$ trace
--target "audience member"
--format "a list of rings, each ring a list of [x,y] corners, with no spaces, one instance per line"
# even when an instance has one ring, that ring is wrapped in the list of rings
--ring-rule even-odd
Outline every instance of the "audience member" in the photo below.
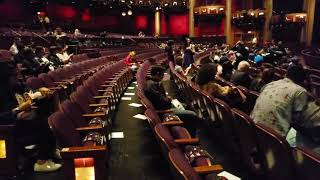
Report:
[[[196,129],[198,122],[199,124],[199,119],[196,114],[195,112],[188,110],[183,110],[176,108],[173,107],[171,102],[172,100],[171,98],[167,96],[164,88],[161,82],[163,78],[165,70],[160,66],[156,65],[151,68],[151,77],[148,78],[146,82],[145,89],[144,91],[146,96],[151,102],[156,110],[170,110],[180,118],[184,123],[187,129],[189,130],[190,134],[195,135],[196,133]]]
[[[25,92],[19,92],[16,87],[17,83],[16,70],[14,65],[7,62],[1,62],[0,69],[0,82],[1,86],[0,91],[0,97],[1,101],[0,108],[0,124],[14,124],[16,128],[15,135],[16,138],[20,138],[31,135],[36,142],[37,147],[39,150],[37,160],[34,166],[34,171],[45,172],[50,172],[55,171],[61,168],[61,164],[57,164],[51,160],[55,156],[56,150],[55,138],[51,132],[48,122],[43,112],[39,112],[43,109],[40,106],[38,111],[31,108],[33,102],[29,99],[25,99],[22,95]],[[39,90],[41,94],[45,99],[49,91],[45,87]]]
[[[272,81],[274,78],[275,71],[274,68],[267,68],[263,69],[261,76],[256,77],[258,78],[253,79],[250,85],[250,88],[248,89],[255,91],[260,92],[260,91],[263,87],[264,86]]]
[[[189,47],[185,49],[183,57],[183,62],[182,66],[183,68],[187,68],[191,66],[190,65],[194,63],[194,56],[193,58],[194,54],[194,51],[192,51],[191,47]]]
[[[51,46],[49,49],[49,54],[48,58],[50,62],[52,62],[55,69],[56,69],[63,66],[64,64],[65,63],[61,60],[60,59],[57,55],[58,49],[59,48],[55,46]]]
[[[10,51],[13,56],[17,55],[19,52],[17,45],[17,44],[21,43],[21,39],[19,37],[15,37],[14,40],[14,41],[10,48]]]
[[[58,47],[56,54],[56,55],[60,60],[61,61],[65,64],[67,64],[71,62],[71,57],[74,55],[72,54],[69,55],[67,51],[68,47],[68,46],[63,47],[65,48]]]
[[[320,125],[319,127],[320,121],[320,99],[316,99],[318,100],[308,102],[307,106],[302,112],[299,118],[295,120],[296,121],[292,123],[292,127],[288,133],[287,137],[287,140],[292,147],[301,147],[309,149],[319,154],[320,156]]]
[[[186,77],[187,77],[188,73],[191,68],[192,67],[188,67],[185,71],[182,66],[183,60],[183,58],[181,57],[177,57],[175,60],[175,71],[179,73],[181,76]]]
[[[45,56],[45,52],[43,47],[41,46],[37,46],[35,49],[35,57],[38,62],[40,62],[40,64],[47,67],[48,69],[48,70],[52,71],[54,70],[54,66],[52,62],[49,61]]]
[[[249,72],[250,64],[246,61],[241,61],[238,66],[237,70],[235,70],[231,76],[231,77],[230,81],[236,85],[240,85],[245,87],[248,88],[250,87],[251,82],[251,78]]]
[[[242,103],[245,99],[245,97],[237,88],[228,86],[222,86],[215,82],[215,80],[217,72],[217,65],[216,65],[212,63],[202,65],[198,72],[196,79],[196,83],[199,85],[201,89],[207,92],[213,96],[224,100],[229,103],[234,105],[235,106],[239,105],[239,103]],[[241,102],[237,101],[240,100]]]
[[[294,120],[295,118],[299,118],[299,114],[303,111],[307,104],[307,93],[305,89],[298,84],[304,83],[305,77],[305,72],[301,66],[292,65],[288,68],[287,73],[285,78],[277,81],[272,82],[268,84],[263,88],[261,93],[257,100],[251,115],[255,122],[263,123],[276,131],[284,137],[286,137],[290,127],[290,125]]]

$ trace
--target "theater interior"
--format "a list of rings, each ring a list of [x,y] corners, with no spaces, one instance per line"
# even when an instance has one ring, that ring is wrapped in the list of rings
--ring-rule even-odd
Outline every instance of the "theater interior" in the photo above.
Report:
[[[320,0],[0,0],[0,180],[241,180],[320,180]]]

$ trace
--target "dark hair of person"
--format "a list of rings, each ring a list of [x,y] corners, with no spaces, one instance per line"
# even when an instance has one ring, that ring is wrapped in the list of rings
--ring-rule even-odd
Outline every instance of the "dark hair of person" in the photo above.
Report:
[[[212,63],[207,63],[209,64],[204,64],[198,71],[196,81],[197,84],[201,86],[202,85],[208,84],[210,82],[214,81],[217,71],[217,65],[216,65]]]
[[[154,58],[149,58],[148,60],[150,63],[152,65],[156,63],[156,59]]]
[[[274,77],[275,72],[274,68],[265,68],[262,73],[261,78],[266,84],[272,81]]]
[[[176,57],[175,62],[176,65],[182,66],[183,62],[183,58],[181,56],[177,56],[179,57]]]
[[[164,68],[158,65],[155,65],[151,67],[151,71],[150,72],[151,76],[163,75],[165,70],[164,69]]]
[[[287,70],[286,77],[290,79],[297,84],[299,84],[303,83],[306,78],[306,73],[305,71],[301,65],[297,65],[293,64],[294,65],[290,65]]]
[[[200,61],[201,66],[202,65],[210,63],[212,63],[212,62],[209,57],[204,57],[206,58],[202,58]]]
[[[44,52],[44,50],[42,46],[36,46],[35,49],[35,55],[40,56],[41,55],[42,56]]]

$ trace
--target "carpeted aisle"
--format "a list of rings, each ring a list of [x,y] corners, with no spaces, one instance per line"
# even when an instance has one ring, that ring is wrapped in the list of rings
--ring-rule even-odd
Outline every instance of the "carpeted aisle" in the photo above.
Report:
[[[160,148],[155,139],[147,121],[142,119],[132,117],[138,114],[143,115],[143,110],[139,107],[133,107],[128,104],[135,103],[139,106],[140,102],[135,94],[136,88],[136,83],[130,84],[119,105],[113,121],[113,125],[112,132],[116,132],[111,141],[110,146],[110,157],[108,166],[109,180],[118,180],[122,179],[139,180],[149,179],[156,180],[163,180],[172,179],[170,176],[170,172],[166,161],[161,154]],[[121,137],[123,131],[123,138]],[[121,136],[118,139],[117,136]]]

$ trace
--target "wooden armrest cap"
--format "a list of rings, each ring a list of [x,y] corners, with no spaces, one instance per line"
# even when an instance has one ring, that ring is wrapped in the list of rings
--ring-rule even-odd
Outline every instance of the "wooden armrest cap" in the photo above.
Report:
[[[185,139],[175,139],[174,141],[179,144],[195,144],[199,143],[200,139],[198,138],[189,138]]]
[[[216,172],[219,172],[223,170],[223,167],[220,165],[213,165],[209,166],[202,166],[194,167],[194,169],[197,173],[202,174],[208,174]]]
[[[168,121],[166,122],[162,122],[162,125],[168,126],[172,125],[171,126],[179,125],[183,125],[183,121]]]

